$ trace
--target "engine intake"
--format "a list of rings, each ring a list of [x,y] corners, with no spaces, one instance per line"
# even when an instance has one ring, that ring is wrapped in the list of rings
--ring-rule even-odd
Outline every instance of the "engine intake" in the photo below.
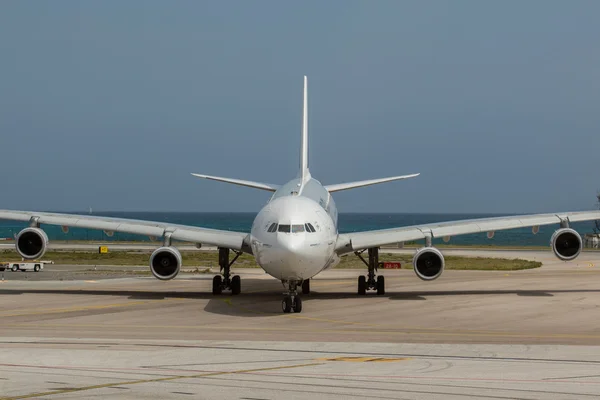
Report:
[[[416,274],[420,279],[428,281],[437,279],[443,272],[445,265],[444,257],[438,249],[433,247],[425,247],[418,250],[413,257],[413,267]]]
[[[583,245],[581,237],[578,232],[570,228],[562,228],[555,231],[551,238],[551,244],[554,254],[560,259],[564,261],[569,261],[578,257],[581,252]]]
[[[182,265],[182,257],[179,251],[173,247],[162,247],[155,250],[150,257],[150,268],[152,273],[157,279],[164,280],[169,280],[174,278],[179,272]]]
[[[28,227],[19,232],[15,241],[16,250],[23,259],[37,259],[41,257],[45,254],[49,240],[47,234],[42,229],[33,227]]]

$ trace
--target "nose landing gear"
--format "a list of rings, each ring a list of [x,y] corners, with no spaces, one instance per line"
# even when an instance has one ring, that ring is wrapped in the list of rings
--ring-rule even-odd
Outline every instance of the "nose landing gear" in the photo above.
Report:
[[[288,313],[292,312],[299,313],[302,311],[302,301],[300,297],[297,293],[297,288],[299,284],[297,281],[288,281],[288,291],[284,293],[284,297],[282,301],[282,310],[284,313]],[[281,281],[285,285],[285,281]]]
[[[233,264],[242,253],[242,252],[233,251],[237,254],[230,263],[229,258],[229,248],[218,248],[219,254],[219,265],[223,275],[217,275],[213,277],[212,291],[213,295],[220,295],[225,290],[231,290],[231,295],[238,295],[241,291],[241,278],[235,274],[232,278],[230,274],[230,269]]]
[[[369,259],[368,263],[362,256],[363,251],[357,252],[354,253],[368,266],[368,276],[358,276],[358,295],[365,295],[368,290],[376,290],[378,295],[385,295],[385,280],[384,276],[376,276],[377,267],[379,263],[378,253],[379,255],[379,248],[369,248],[368,252]]]

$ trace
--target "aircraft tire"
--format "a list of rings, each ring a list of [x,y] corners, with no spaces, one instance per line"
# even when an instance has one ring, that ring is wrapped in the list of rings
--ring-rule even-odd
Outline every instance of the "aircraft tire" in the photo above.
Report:
[[[219,275],[217,275],[213,277],[212,292],[213,295],[220,295],[222,292],[221,283],[222,285],[222,277]]]
[[[305,279],[302,283],[302,293],[306,295],[310,294],[310,281],[309,279]]]
[[[377,277],[377,295],[384,295],[385,293],[385,280],[384,276],[381,275]]]
[[[358,277],[358,295],[366,295],[366,277],[361,275],[361,276]]]
[[[241,293],[241,278],[238,276],[236,275],[232,277],[231,284],[231,289],[232,295],[237,295]]]
[[[297,313],[301,313],[302,311],[302,300],[300,297],[296,296],[295,298],[294,305],[294,312]]]
[[[292,301],[291,296],[285,296],[283,300],[282,301],[282,311],[285,313],[290,313],[292,310]]]

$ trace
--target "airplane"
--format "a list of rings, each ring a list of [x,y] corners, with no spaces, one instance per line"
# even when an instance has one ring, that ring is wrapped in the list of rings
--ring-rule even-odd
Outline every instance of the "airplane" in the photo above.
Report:
[[[338,184],[323,185],[311,176],[308,163],[308,136],[307,77],[304,75],[303,109],[299,171],[297,177],[282,185],[265,183],[192,173],[196,177],[259,189],[273,193],[269,201],[256,215],[249,233],[219,230],[157,222],[96,216],[28,211],[0,210],[0,219],[28,222],[28,226],[18,233],[15,242],[16,251],[25,259],[40,259],[48,247],[48,235],[40,228],[41,224],[60,225],[65,233],[71,227],[103,230],[110,237],[115,231],[161,238],[163,244],[150,255],[149,264],[152,274],[161,281],[176,278],[182,266],[182,256],[173,244],[173,240],[212,245],[218,247],[218,258],[221,272],[212,279],[212,294],[218,295],[227,290],[233,295],[241,294],[241,278],[237,275],[231,275],[231,267],[243,252],[253,255],[257,263],[271,276],[281,281],[286,289],[282,302],[282,312],[302,312],[302,301],[298,288],[305,294],[310,293],[310,279],[326,269],[334,267],[342,256],[353,253],[365,263],[368,273],[358,277],[357,295],[364,295],[369,291],[375,291],[379,295],[385,295],[385,280],[383,275],[377,275],[379,248],[384,245],[420,240],[424,240],[424,246],[416,250],[413,259],[413,268],[418,278],[429,282],[440,277],[446,267],[443,253],[432,245],[432,239],[484,232],[490,235],[499,230],[531,227],[534,234],[538,232],[541,225],[558,224],[558,228],[551,237],[551,249],[558,258],[565,261],[574,260],[580,253],[583,246],[581,236],[569,225],[574,222],[600,219],[600,211],[568,212],[463,220],[342,234],[338,233],[338,213],[332,194],[340,191],[417,177],[419,173]],[[366,250],[368,258],[362,258]],[[236,255],[230,260],[231,253]]]

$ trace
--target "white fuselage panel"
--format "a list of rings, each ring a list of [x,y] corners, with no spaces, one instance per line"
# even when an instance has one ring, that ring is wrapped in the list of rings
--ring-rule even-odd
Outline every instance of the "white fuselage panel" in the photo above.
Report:
[[[300,178],[289,182],[276,191],[267,205],[259,212],[254,221],[251,232],[251,246],[257,262],[267,273],[276,278],[284,281],[309,279],[325,269],[337,264],[339,258],[334,251],[337,238],[337,211],[334,203],[329,194],[317,180],[309,179],[303,185]]]

